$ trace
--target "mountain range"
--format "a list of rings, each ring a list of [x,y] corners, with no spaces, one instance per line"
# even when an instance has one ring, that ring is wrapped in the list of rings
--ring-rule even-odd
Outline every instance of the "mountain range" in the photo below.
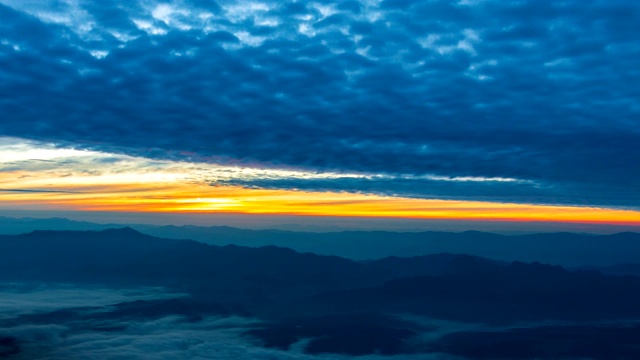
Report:
[[[595,266],[605,268],[626,264],[638,263],[640,251],[640,233],[627,232],[608,235],[600,235],[569,233],[542,233],[522,235],[502,235],[476,231],[454,232],[438,232],[434,231],[418,232],[353,231],[328,232],[324,233],[274,230],[252,230],[221,226],[204,227],[200,226],[162,226],[138,224],[129,227],[146,234],[163,238],[188,239],[219,246],[234,245],[251,247],[272,246],[286,247],[301,252],[338,256],[355,260],[374,260],[390,256],[407,257],[447,252],[472,255],[505,261],[539,262],[574,267]],[[19,234],[37,230],[101,230],[124,227],[118,224],[96,224],[59,218],[43,219],[20,219],[0,217],[0,234]],[[620,273],[620,269],[610,269],[612,273]],[[632,266],[623,267],[637,273]]]
[[[633,276],[614,276],[591,270],[570,271],[560,266],[535,263],[497,261],[472,255],[443,253],[405,258],[394,257],[365,261],[295,251],[277,246],[247,247],[232,245],[218,246],[190,240],[165,239],[144,234],[130,228],[96,231],[35,231],[25,234],[0,236],[0,278],[5,284],[16,283],[48,284],[59,283],[132,288],[154,286],[182,295],[171,298],[116,303],[107,309],[95,310],[83,308],[25,314],[0,321],[0,328],[54,323],[85,327],[86,331],[125,331],[124,319],[155,319],[177,315],[195,324],[208,316],[242,316],[260,319],[260,325],[245,329],[245,336],[258,339],[264,347],[286,350],[304,339],[309,339],[303,350],[309,354],[334,353],[351,355],[380,354],[418,354],[442,352],[471,359],[487,358],[476,340],[479,336],[495,343],[509,341],[500,348],[510,359],[581,357],[587,345],[618,354],[620,359],[640,357],[640,350],[627,341],[640,333],[637,323],[640,318],[640,278]],[[442,321],[460,324],[475,324],[476,332],[453,331],[429,341],[419,340],[436,331]],[[19,353],[20,336],[8,335],[3,338],[8,356]],[[596,332],[620,334],[615,341],[608,335],[596,341],[589,334]],[[623,234],[612,238],[631,241]],[[473,234],[491,238],[492,234]],[[545,346],[553,338],[554,346]]]

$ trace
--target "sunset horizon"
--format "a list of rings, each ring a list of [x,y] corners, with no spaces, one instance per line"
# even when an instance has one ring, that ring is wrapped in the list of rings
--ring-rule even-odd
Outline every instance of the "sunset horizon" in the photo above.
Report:
[[[187,360],[489,360],[587,360],[640,359],[640,0],[0,0],[0,358],[8,360],[130,359]]]
[[[510,221],[545,221],[640,226],[639,187],[638,75],[632,60],[635,51],[631,15],[619,18],[616,14],[638,10],[629,4],[536,4],[471,1],[406,4],[392,1],[316,2],[305,4],[193,0],[92,4],[77,0],[35,1],[1,0],[0,15],[5,20],[0,37],[1,82],[0,123],[0,207],[7,210],[98,211],[261,214]]]
[[[486,221],[490,224],[502,222],[542,222],[640,227],[640,211],[630,208],[610,207],[586,204],[545,204],[546,199],[539,199],[543,203],[510,202],[506,200],[488,201],[479,196],[468,195],[469,200],[442,195],[437,198],[423,198],[384,194],[384,191],[365,191],[355,188],[314,190],[312,183],[349,180],[374,181],[392,177],[384,174],[325,172],[311,172],[298,169],[280,169],[272,167],[260,167],[147,158],[58,145],[54,142],[41,142],[16,138],[4,138],[5,148],[1,150],[4,170],[0,179],[1,209],[28,211],[65,211],[190,214],[259,215],[304,216],[307,224],[313,216],[331,217],[430,220]],[[310,189],[291,189],[275,186],[234,186],[234,182],[260,182],[263,178],[311,184]],[[436,178],[432,176],[422,176],[425,181],[448,183],[510,183],[519,181],[505,178]],[[95,220],[100,221],[100,216],[94,216]],[[467,224],[461,230],[470,229]]]

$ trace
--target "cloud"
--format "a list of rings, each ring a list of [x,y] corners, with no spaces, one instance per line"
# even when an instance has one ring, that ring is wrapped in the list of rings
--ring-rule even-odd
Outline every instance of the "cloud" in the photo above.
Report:
[[[0,189],[0,193],[3,192],[16,192],[37,193],[50,193],[48,192],[54,193],[58,192],[59,193],[74,193],[68,191],[50,190],[30,189]]]
[[[628,2],[570,1],[559,4],[534,1],[500,2],[399,1],[240,3],[229,1],[116,2],[66,1],[33,2],[0,0],[0,77],[0,112],[11,115],[0,124],[0,134],[33,139],[50,139],[95,149],[156,158],[184,160],[186,152],[194,161],[223,162],[310,171],[451,177],[512,178],[542,186],[520,186],[525,197],[502,195],[502,185],[475,192],[478,184],[464,183],[446,190],[429,180],[388,190],[419,197],[438,192],[438,196],[456,198],[462,193],[498,201],[532,201],[609,206],[631,206],[639,191],[634,181],[640,174],[637,148],[640,138],[636,120],[640,112],[637,90],[640,79],[634,59],[638,58],[636,23],[640,16],[640,6]]]
[[[138,359],[233,359],[345,360],[353,357],[332,354],[310,355],[304,354],[302,342],[288,351],[265,348],[260,345],[259,341],[244,334],[249,329],[258,325],[259,320],[233,316],[225,317],[207,316],[196,322],[187,321],[181,316],[170,315],[155,317],[126,318],[108,314],[109,305],[119,301],[160,298],[168,296],[157,289],[128,289],[84,288],[71,286],[35,288],[16,284],[8,293],[10,298],[19,294],[20,304],[14,308],[18,313],[1,308],[0,338],[16,339],[19,353],[12,355],[11,359],[63,359],[72,358],[113,359],[117,358]],[[417,355],[407,356],[386,356],[370,355],[357,358],[363,360],[400,360],[415,359]],[[51,324],[54,313],[46,313],[50,309],[66,310],[66,317],[56,319],[56,324]],[[43,315],[37,318],[19,317],[20,312],[30,314],[34,311]],[[436,356],[424,355],[422,359],[443,359]],[[55,305],[41,303],[46,298],[53,300]],[[73,292],[74,296],[70,299],[66,296]],[[63,305],[66,300],[72,300],[67,305]],[[14,323],[17,318],[21,323]],[[3,290],[3,298],[7,293]],[[14,347],[6,349],[14,351]]]
[[[53,311],[68,308],[90,306],[105,306],[133,299],[148,300],[175,296],[179,294],[166,293],[163,289],[150,287],[135,289],[114,289],[97,286],[86,286],[81,288],[67,284],[44,284],[10,283],[3,285],[1,289],[3,295],[0,301],[0,311],[3,315],[12,314],[24,314],[34,312]]]
[[[542,358],[572,358],[600,353],[607,354],[616,353],[623,357],[633,357],[637,351],[630,345],[638,331],[637,324],[549,322],[508,325],[464,323],[408,315],[394,317],[366,314],[337,315],[288,320],[269,329],[269,324],[252,318],[205,316],[197,321],[189,321],[183,317],[168,313],[160,316],[125,317],[110,311],[123,303],[112,306],[112,302],[135,300],[126,304],[139,304],[135,299],[150,299],[167,297],[158,289],[125,289],[89,288],[55,285],[35,287],[23,284],[13,284],[10,289],[2,289],[3,298],[19,295],[21,303],[14,307],[15,312],[0,309],[0,355],[13,359],[50,359],[89,358],[100,360],[123,358],[132,359],[274,359],[297,360],[398,360],[421,359],[458,360],[483,357],[487,350],[487,344],[491,344],[491,354],[506,354],[513,358],[530,358],[533,354]],[[316,354],[305,353],[305,347],[331,348],[331,343],[345,349],[345,344],[340,339],[348,338],[355,343],[368,344],[369,337],[361,338],[363,332],[372,337],[382,337],[379,344],[382,348],[391,343],[389,339],[399,335],[397,328],[408,329],[418,332],[404,343],[407,348],[419,353],[403,355],[383,355],[379,354],[352,356],[326,353]],[[303,339],[292,344],[287,351],[262,342],[259,336],[250,336],[266,332],[266,338],[277,342],[290,342],[286,337],[281,339],[269,335],[289,332],[303,334]],[[558,347],[548,348],[551,337]],[[54,306],[45,304],[45,299],[53,300]],[[370,327],[371,333],[364,329]]]

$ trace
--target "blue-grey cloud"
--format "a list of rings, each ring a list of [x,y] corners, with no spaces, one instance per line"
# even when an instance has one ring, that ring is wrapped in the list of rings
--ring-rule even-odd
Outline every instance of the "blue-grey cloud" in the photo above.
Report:
[[[24,1],[1,0],[0,9],[0,134],[37,139],[53,139],[90,147],[153,157],[186,158],[218,162],[260,163],[265,166],[396,175],[427,175],[450,177],[512,178],[527,181],[516,192],[500,183],[478,189],[476,182],[444,187],[425,181],[386,189],[409,196],[464,197],[503,201],[586,204],[606,206],[635,206],[640,192],[636,180],[640,175],[640,125],[640,74],[637,70],[640,5],[630,1],[567,1],[563,2],[515,1],[386,1],[242,3],[203,0],[163,2]],[[363,191],[362,184],[344,184],[348,191]]]
[[[167,294],[156,288],[111,289],[49,284],[37,286],[21,284],[13,284],[0,290],[3,296],[0,306],[0,341],[0,354],[12,359],[44,360],[77,358],[108,359],[120,358],[133,359],[277,359],[304,360],[347,360],[355,357],[335,354],[306,354],[304,350],[311,339],[303,339],[286,350],[263,347],[259,340],[246,335],[246,331],[262,324],[258,319],[233,316],[220,317],[208,315],[196,321],[189,321],[178,314],[169,313],[158,316],[125,316],[113,310],[124,304],[140,305],[146,300],[167,298]],[[362,360],[375,360],[442,359],[453,358],[442,354],[414,354],[393,356],[369,355],[356,357]]]

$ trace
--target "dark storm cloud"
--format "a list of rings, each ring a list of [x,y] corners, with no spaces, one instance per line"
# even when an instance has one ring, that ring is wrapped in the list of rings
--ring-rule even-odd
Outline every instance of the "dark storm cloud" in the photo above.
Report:
[[[635,180],[640,176],[640,124],[640,73],[637,69],[640,5],[630,1],[568,1],[564,2],[506,1],[404,1],[237,3],[229,1],[123,2],[78,1],[38,3],[2,0],[0,9],[0,135],[64,141],[107,150],[154,157],[184,158],[187,151],[194,160],[228,162],[329,171],[452,177],[512,178],[531,181],[517,188],[499,182],[484,185],[468,182],[440,186],[431,182],[391,183],[386,191],[403,195],[533,202],[633,206],[640,194]],[[359,182],[347,191],[367,191]],[[342,184],[325,184],[341,190]]]

